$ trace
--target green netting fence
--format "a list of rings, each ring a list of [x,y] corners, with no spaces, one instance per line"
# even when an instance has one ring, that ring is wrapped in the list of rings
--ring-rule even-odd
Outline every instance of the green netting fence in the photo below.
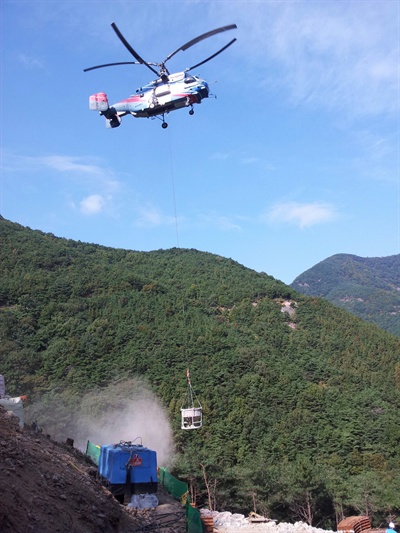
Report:
[[[186,511],[187,529],[188,533],[202,533],[203,529],[199,510],[191,506],[190,501],[187,484],[177,479],[168,472],[164,467],[159,467],[159,481],[172,496],[182,502],[186,507]]]

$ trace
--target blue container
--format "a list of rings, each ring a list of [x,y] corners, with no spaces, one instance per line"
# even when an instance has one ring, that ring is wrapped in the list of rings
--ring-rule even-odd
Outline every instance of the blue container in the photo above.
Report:
[[[156,452],[140,445],[128,443],[122,443],[114,445],[103,445],[100,450],[99,469],[100,476],[105,479],[110,486],[110,489],[113,494],[120,494],[124,489],[128,488],[132,494],[140,494],[153,493],[157,492],[157,463]]]

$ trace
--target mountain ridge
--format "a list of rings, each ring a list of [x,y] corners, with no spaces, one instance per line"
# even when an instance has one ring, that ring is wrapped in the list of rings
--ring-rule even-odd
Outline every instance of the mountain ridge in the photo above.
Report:
[[[385,257],[365,258],[350,254],[335,254],[299,275],[291,284],[294,289],[304,294],[322,297],[368,322],[372,323],[395,335],[400,337],[400,254]]]

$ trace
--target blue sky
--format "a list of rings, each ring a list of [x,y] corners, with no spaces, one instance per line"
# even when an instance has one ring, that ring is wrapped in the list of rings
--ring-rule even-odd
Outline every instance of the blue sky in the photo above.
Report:
[[[396,0],[246,1],[100,1],[4,0],[1,4],[1,165],[0,212],[6,219],[62,237],[143,252],[174,247],[193,248],[231,258],[247,267],[267,273],[287,283],[318,262],[339,252],[368,257],[386,256],[400,253],[400,3]],[[82,69],[99,64],[133,59],[112,30],[110,24],[114,21],[135,50],[148,61],[159,61],[195,36],[223,25],[236,23],[239,29],[210,38],[177,55],[168,64],[171,71],[179,71],[198,63],[235,37],[239,40],[222,54],[193,72],[208,80],[217,99],[204,100],[191,117],[185,109],[170,114],[166,131],[158,120],[123,117],[120,129],[106,129],[104,119],[88,109],[89,95],[104,90],[112,103],[125,98],[155,77],[146,67],[138,65],[113,67],[84,73]]]

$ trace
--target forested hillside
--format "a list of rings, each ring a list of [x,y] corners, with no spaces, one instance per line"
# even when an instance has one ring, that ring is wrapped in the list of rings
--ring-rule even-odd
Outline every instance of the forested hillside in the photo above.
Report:
[[[322,261],[296,278],[291,285],[295,289],[304,294],[321,297],[365,320],[374,324],[391,333],[400,337],[400,254],[386,257],[364,258],[347,254],[337,254]]]
[[[305,296],[267,275],[254,272],[229,259],[194,250],[177,249],[142,252],[108,248],[59,238],[1,219],[0,224],[0,372],[6,376],[9,394],[29,394],[31,405],[56,397],[73,411],[84,390],[101,389],[117,380],[144,379],[168,410],[175,437],[177,453],[174,474],[188,481],[199,505],[208,503],[206,482],[213,506],[220,510],[269,513],[273,518],[306,521],[334,528],[337,515],[369,512],[377,526],[391,514],[400,513],[400,340],[319,298]],[[189,364],[194,386],[203,406],[204,424],[200,431],[180,431],[180,402],[185,392],[185,370]]]

